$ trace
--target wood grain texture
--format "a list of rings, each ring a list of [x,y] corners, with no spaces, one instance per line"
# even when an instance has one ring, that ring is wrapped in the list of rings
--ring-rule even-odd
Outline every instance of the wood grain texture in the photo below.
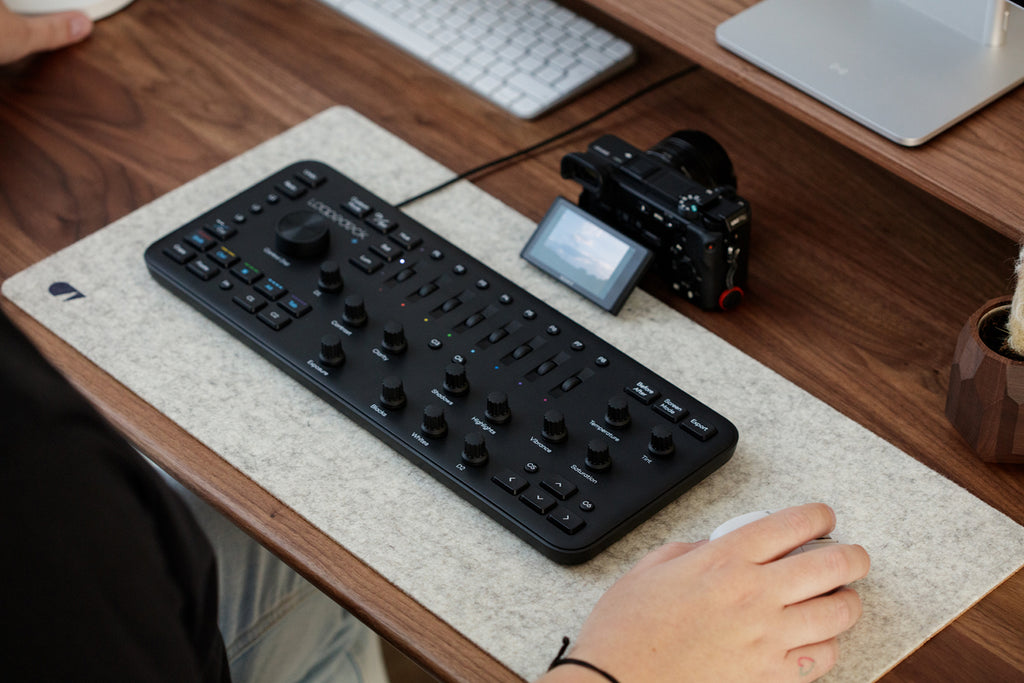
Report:
[[[652,0],[593,1],[640,28],[617,24],[580,2],[566,2],[635,41],[642,53],[636,68],[539,121],[524,122],[508,116],[312,0],[219,0],[202,3],[168,0],[138,3],[97,25],[94,36],[79,46],[0,69],[0,278],[5,278],[334,103],[350,106],[453,169],[466,169],[544,138],[689,63],[674,49],[708,67],[628,106],[587,130],[477,179],[479,185],[531,219],[538,220],[556,195],[575,197],[579,187],[558,177],[559,159],[609,131],[645,149],[679,128],[700,128],[719,138],[734,160],[742,194],[755,208],[748,300],[729,314],[704,313],[672,297],[655,279],[643,284],[670,305],[1016,520],[1024,524],[1024,468],[984,464],[972,454],[942,414],[956,333],[985,300],[1011,291],[1012,263],[1024,196],[1021,95],[1017,93],[919,151],[902,150],[762,77],[707,42],[710,27],[748,3],[735,1],[657,3],[662,18],[684,19],[691,28],[686,36],[666,37],[666,29],[637,19]],[[442,680],[515,680],[513,675],[48,332],[5,302],[5,309],[132,441]],[[886,676],[887,681],[956,680],[1010,680],[1024,676],[1019,630],[1024,614],[1024,576],[1016,575]],[[1008,164],[1009,172],[981,177],[988,146]],[[640,33],[648,30],[672,49],[661,46]],[[772,411],[771,397],[750,397]]]
[[[715,27],[758,0],[593,0],[589,2],[743,88],[748,92],[780,109],[987,225],[1017,240],[1024,232],[1024,194],[1019,189],[1024,172],[1024,88],[1019,88],[962,122],[950,134],[942,134],[922,147],[909,149],[890,142],[722,48],[715,41]]]

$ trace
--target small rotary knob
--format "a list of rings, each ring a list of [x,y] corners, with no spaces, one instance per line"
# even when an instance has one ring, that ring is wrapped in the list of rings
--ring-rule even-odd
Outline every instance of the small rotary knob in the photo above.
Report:
[[[328,333],[321,338],[319,358],[324,364],[334,367],[339,366],[345,362],[345,355],[340,336],[335,333]]]
[[[463,449],[461,456],[463,461],[467,464],[473,466],[478,466],[482,465],[487,461],[489,456],[486,445],[483,433],[479,431],[475,431],[465,435]]]
[[[656,425],[651,429],[650,440],[648,446],[648,451],[653,455],[659,457],[666,457],[671,456],[675,449],[671,429],[663,425]]]
[[[585,461],[586,467],[592,471],[597,472],[602,472],[608,470],[612,464],[612,460],[607,442],[601,439],[594,439],[587,443],[587,453]]]
[[[628,402],[625,397],[617,396],[610,399],[607,404],[607,408],[605,418],[605,422],[611,426],[620,428],[628,426],[631,420]]]
[[[448,428],[443,408],[436,404],[428,404],[423,411],[423,417],[421,427],[421,431],[428,436],[435,438],[439,438],[445,436]]]
[[[275,242],[277,249],[284,254],[297,258],[313,258],[326,252],[330,242],[330,222],[320,214],[309,211],[299,211],[288,214],[281,218],[276,227]]]
[[[552,408],[544,413],[543,420],[542,436],[545,440],[556,443],[560,443],[566,439],[568,435],[565,419],[562,412]]]
[[[458,396],[466,394],[469,390],[469,384],[465,366],[459,363],[453,363],[446,365],[443,387],[446,393]]]
[[[510,419],[511,413],[507,393],[500,391],[493,391],[488,394],[485,414],[485,418],[489,421],[496,424],[504,424]]]
[[[383,379],[381,388],[380,401],[383,405],[389,408],[396,409],[403,407],[406,403],[406,395],[401,377],[393,376],[388,376]]]
[[[322,263],[319,270],[318,286],[321,291],[331,293],[340,291],[343,287],[343,279],[339,264],[335,261],[329,260]]]
[[[363,297],[359,295],[349,295],[344,301],[344,307],[343,318],[344,322],[353,327],[361,327],[367,323],[367,314]]]
[[[384,325],[383,338],[381,345],[383,349],[392,353],[397,354],[403,353],[408,347],[404,328],[401,323],[394,321],[390,321]]]

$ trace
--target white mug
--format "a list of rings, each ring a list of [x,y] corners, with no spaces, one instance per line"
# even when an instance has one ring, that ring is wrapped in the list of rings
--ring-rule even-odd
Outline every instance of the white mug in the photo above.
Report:
[[[78,10],[83,12],[95,21],[110,15],[130,4],[134,0],[0,0],[12,11],[21,14],[43,14],[71,10]]]

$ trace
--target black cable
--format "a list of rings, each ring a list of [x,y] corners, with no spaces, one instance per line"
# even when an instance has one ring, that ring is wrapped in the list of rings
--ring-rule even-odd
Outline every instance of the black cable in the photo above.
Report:
[[[394,205],[397,209],[410,204],[462,180],[486,170],[529,154],[541,148],[570,135],[590,125],[629,104],[643,96],[691,73],[699,69],[700,65],[694,64],[652,83],[602,111],[554,135],[523,149],[468,170],[440,184],[400,202]]]

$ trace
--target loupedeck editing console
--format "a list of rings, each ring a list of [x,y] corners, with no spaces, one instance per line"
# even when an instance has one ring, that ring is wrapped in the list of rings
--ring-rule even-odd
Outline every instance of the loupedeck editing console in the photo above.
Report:
[[[730,421],[327,165],[306,160],[283,169],[149,246],[144,257],[152,275],[162,284],[554,561],[571,564],[589,559],[724,464],[733,454],[739,435]]]

